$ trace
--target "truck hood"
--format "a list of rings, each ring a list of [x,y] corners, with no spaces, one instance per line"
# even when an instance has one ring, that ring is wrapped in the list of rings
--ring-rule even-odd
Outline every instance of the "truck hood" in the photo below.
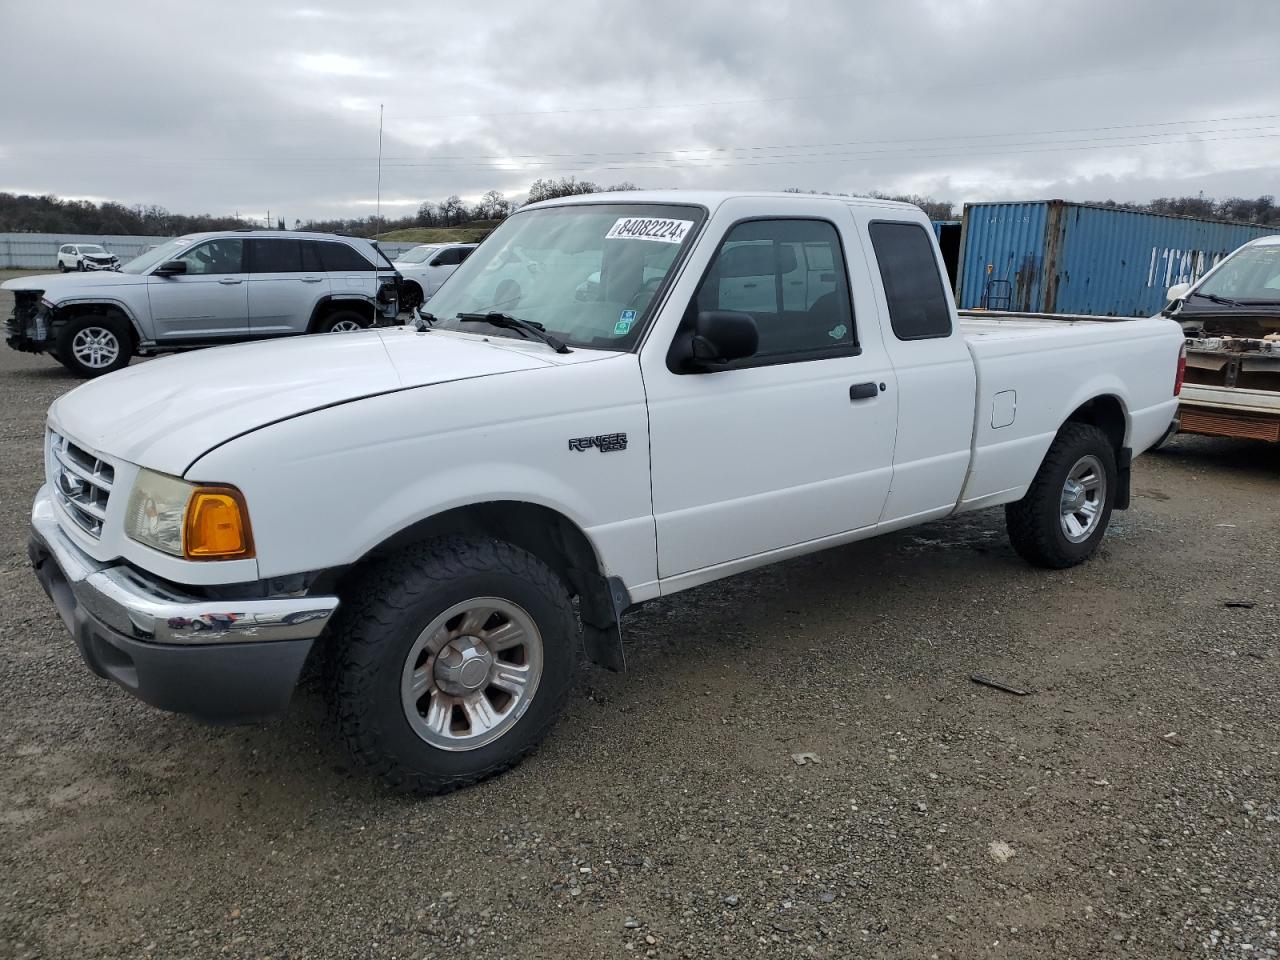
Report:
[[[438,332],[419,334],[402,327],[386,330],[300,337],[202,350],[144,362],[87,383],[60,397],[49,410],[51,426],[97,452],[173,475],[182,475],[202,454],[226,441],[265,426],[315,410],[392,391],[556,365],[549,348]],[[606,354],[574,351],[579,360]]]
[[[145,283],[149,280],[146,275],[126,274],[110,271],[93,271],[40,275],[17,278],[5,281],[0,287],[13,292],[31,291],[42,292],[47,299],[57,303],[58,299],[92,295],[92,290]]]

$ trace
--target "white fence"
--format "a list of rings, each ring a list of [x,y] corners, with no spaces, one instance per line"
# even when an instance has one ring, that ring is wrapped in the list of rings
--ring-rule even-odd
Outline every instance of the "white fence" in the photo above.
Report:
[[[167,241],[170,237],[138,236],[115,236],[39,233],[0,233],[0,269],[57,269],[56,253],[61,245],[69,243],[96,243],[118,256],[123,264],[139,255],[149,246]],[[378,244],[390,260],[417,245],[413,243],[386,242]]]
[[[125,262],[139,255],[148,246],[165,242],[168,237],[132,236],[112,236],[42,233],[2,233],[0,237],[0,269],[57,269],[56,255],[59,247],[67,243],[98,243]]]

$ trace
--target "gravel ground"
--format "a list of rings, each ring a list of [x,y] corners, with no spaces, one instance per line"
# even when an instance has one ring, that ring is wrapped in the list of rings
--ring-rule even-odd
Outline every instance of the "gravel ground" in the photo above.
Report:
[[[1275,956],[1280,947],[1280,712],[1277,705],[1280,449],[1187,437],[1136,464],[1134,509],[1117,515],[1101,555],[1079,569],[1052,573],[1025,567],[1006,544],[999,510],[823,553],[647,605],[625,623],[631,672],[617,676],[585,666],[565,717],[540,751],[511,774],[439,800],[395,796],[352,768],[325,719],[319,691],[305,686],[284,718],[260,728],[213,729],[148,708],[88,673],[26,565],[26,510],[38,484],[43,410],[74,382],[51,360],[0,351],[0,957],[349,958],[500,957],[922,957]],[[975,671],[1036,690],[1019,698],[970,683]]]

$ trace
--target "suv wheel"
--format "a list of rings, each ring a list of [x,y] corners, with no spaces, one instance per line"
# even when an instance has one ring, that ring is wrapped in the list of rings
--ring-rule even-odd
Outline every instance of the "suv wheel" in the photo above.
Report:
[[[101,316],[90,315],[73,319],[62,328],[55,343],[54,355],[71,373],[83,378],[92,378],[121,369],[129,363],[133,353],[132,341],[117,321]]]
[[[369,321],[357,311],[348,309],[338,309],[325,316],[316,326],[316,333],[344,333],[353,332],[364,329],[370,325]]]
[[[65,263],[59,258],[58,264],[58,268],[60,273],[65,273],[69,271]]]
[[[577,625],[567,590],[555,573],[535,556],[501,540],[450,537],[415,546],[370,568],[345,599],[335,628],[330,687],[341,733],[355,757],[392,786],[413,793],[441,793],[468,785],[511,767],[536,747],[559,716],[569,691],[577,659]]]
[[[83,259],[79,259],[76,266],[77,271],[81,272],[85,271],[85,264]]]

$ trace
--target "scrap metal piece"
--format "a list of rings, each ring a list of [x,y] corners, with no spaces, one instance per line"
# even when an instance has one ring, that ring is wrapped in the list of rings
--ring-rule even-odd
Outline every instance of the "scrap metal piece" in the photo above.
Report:
[[[969,679],[974,682],[991,688],[1017,696],[1028,696],[1035,692],[1034,690],[1024,689],[1018,688],[990,678],[977,674],[972,674]]]

